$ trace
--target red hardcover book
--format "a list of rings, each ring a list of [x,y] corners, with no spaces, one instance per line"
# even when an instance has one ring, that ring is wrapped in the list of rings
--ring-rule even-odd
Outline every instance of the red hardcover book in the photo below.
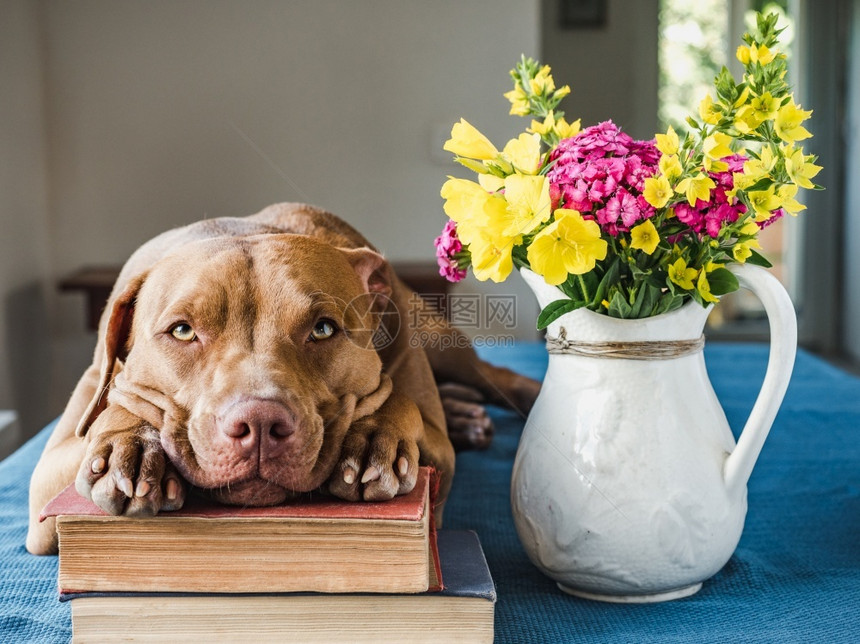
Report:
[[[384,502],[349,502],[322,495],[311,495],[273,507],[235,507],[215,504],[199,497],[190,497],[182,510],[144,519],[110,516],[69,487],[44,507],[41,518],[55,516],[59,541],[59,564],[58,581],[61,592],[105,591],[242,593],[263,592],[322,592],[415,593],[442,588],[432,509],[432,470],[422,467],[413,492]]]

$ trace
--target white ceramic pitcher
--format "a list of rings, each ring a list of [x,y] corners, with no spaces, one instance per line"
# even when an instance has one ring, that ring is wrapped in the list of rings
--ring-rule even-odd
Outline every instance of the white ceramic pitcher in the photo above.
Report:
[[[636,320],[620,320],[582,309],[564,315],[549,326],[546,337],[562,339],[564,353],[550,352],[548,368],[540,394],[528,418],[514,464],[511,497],[517,532],[532,562],[568,593],[595,599],[623,602],[663,601],[693,594],[729,560],[739,541],[747,509],[746,484],[785,393],[796,353],[796,316],[784,287],[766,270],[745,264],[731,267],[743,287],[750,289],[762,302],[769,317],[771,337],[770,356],[762,388],[737,444],[707,375],[700,340],[709,310],[692,301],[672,313]],[[591,356],[606,349],[594,343],[644,343],[632,345],[638,352],[669,348],[669,355],[658,358]],[[529,270],[521,271],[542,307],[565,296]]]

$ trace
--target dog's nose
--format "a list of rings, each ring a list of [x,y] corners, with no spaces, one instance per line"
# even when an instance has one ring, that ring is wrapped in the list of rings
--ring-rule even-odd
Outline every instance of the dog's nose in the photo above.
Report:
[[[288,407],[281,403],[271,400],[251,399],[237,402],[229,406],[216,420],[217,428],[231,450],[245,457],[259,451],[261,458],[273,458],[282,453],[294,432],[295,417]]]

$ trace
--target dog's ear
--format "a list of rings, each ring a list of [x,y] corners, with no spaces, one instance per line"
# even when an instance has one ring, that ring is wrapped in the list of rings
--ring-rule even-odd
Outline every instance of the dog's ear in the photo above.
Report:
[[[392,272],[390,266],[383,256],[368,248],[360,248],[356,249],[341,249],[361,280],[366,292],[383,295],[388,298],[392,295]]]
[[[142,274],[133,278],[123,291],[114,299],[102,341],[104,349],[98,385],[93,397],[81,418],[76,429],[76,435],[82,438],[99,415],[107,406],[107,396],[109,387],[114,375],[117,361],[126,361],[128,346],[134,312],[135,300],[146,276]]]

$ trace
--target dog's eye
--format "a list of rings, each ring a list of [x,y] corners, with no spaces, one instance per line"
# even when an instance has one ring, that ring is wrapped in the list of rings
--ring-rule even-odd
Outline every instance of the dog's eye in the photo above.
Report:
[[[185,342],[191,342],[195,340],[197,336],[193,329],[188,324],[180,323],[173,327],[170,332],[172,336],[178,340]]]
[[[337,328],[331,320],[323,318],[318,321],[313,328],[308,339],[315,341],[324,340],[333,336],[337,330]]]

